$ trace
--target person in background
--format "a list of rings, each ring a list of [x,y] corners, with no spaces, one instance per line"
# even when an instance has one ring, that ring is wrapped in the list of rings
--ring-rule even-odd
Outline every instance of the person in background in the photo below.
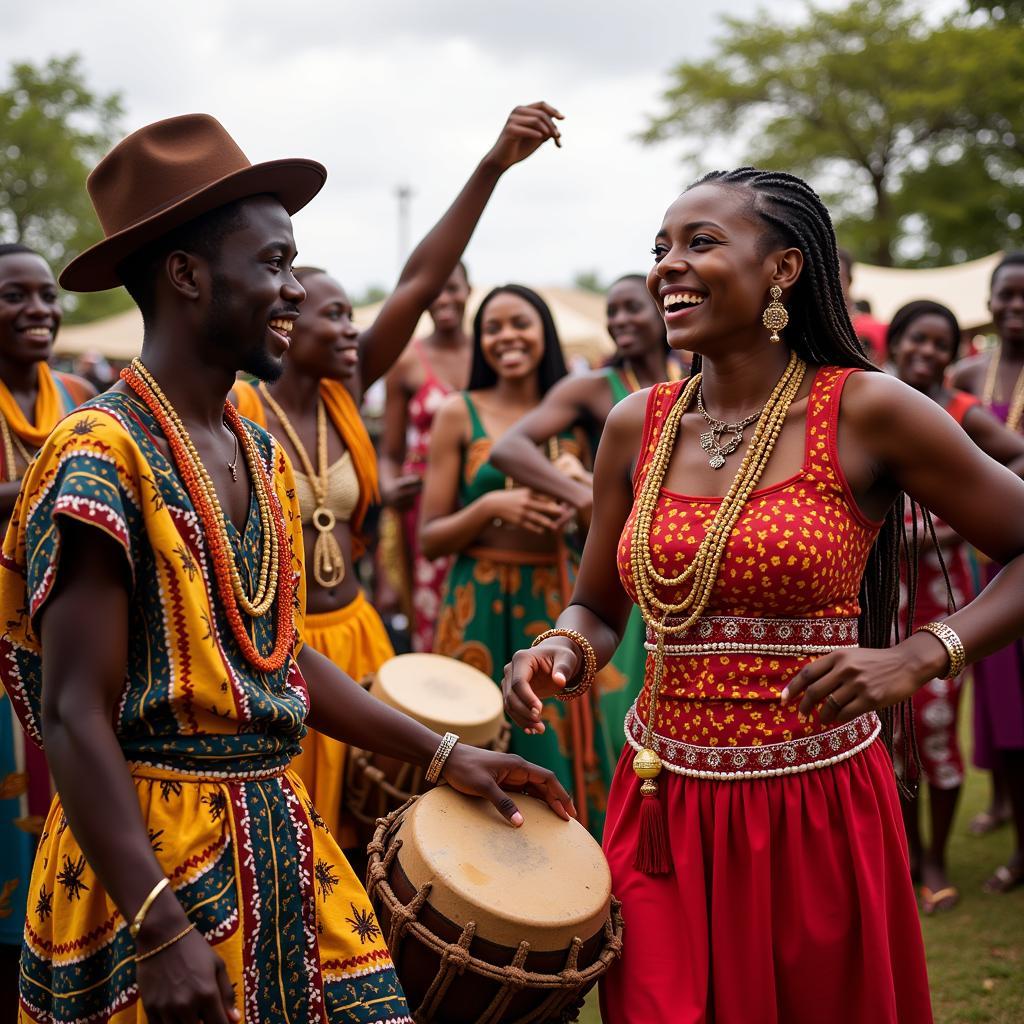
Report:
[[[958,717],[962,677],[932,679],[913,694],[916,736],[929,793],[930,838],[926,846],[922,839],[919,821],[920,799],[903,799],[903,810],[910,851],[912,875],[920,885],[920,905],[925,915],[954,908],[960,893],[950,881],[946,860],[946,849],[964,777],[963,759],[958,740]],[[943,381],[957,354],[961,332],[956,316],[946,306],[930,301],[915,301],[895,312],[887,332],[888,356],[898,378],[942,406],[986,454],[1020,475],[1024,474],[1024,437],[1006,428],[973,394],[948,388]],[[903,635],[963,605],[973,596],[974,587],[963,541],[943,522],[934,520],[934,535],[929,535],[923,509],[908,504],[905,518],[909,535],[918,539],[919,562],[913,621],[909,622],[908,594],[904,579],[901,607],[901,627]]]
[[[46,436],[62,417],[96,393],[90,384],[78,377],[51,370],[48,364],[62,317],[57,283],[47,262],[31,248],[15,243],[0,244],[0,536],[6,530],[24,473]],[[34,847],[50,800],[50,780],[44,757],[36,744],[25,740],[6,692],[0,687],[0,1006],[9,1008],[16,1004],[18,965]]]
[[[502,174],[529,156],[549,139],[558,140],[557,111],[545,102],[513,109],[495,144],[489,149],[448,211],[411,254],[396,286],[371,326],[360,332],[352,321],[352,305],[342,286],[325,271],[313,267],[295,270],[306,294],[293,324],[289,318],[290,343],[278,381],[255,388],[241,382],[234,387],[240,413],[272,431],[295,465],[307,564],[307,611],[303,639],[358,681],[375,671],[395,653],[379,613],[365,597],[352,563],[363,548],[361,529],[369,504],[378,498],[377,458],[358,411],[366,388],[390,370],[406,346],[420,318],[450,278]],[[346,827],[342,805],[346,748],[336,740],[310,729],[295,766],[326,823],[345,848],[356,840]]]
[[[492,448],[516,423],[533,412],[566,374],[563,354],[550,310],[540,296],[524,286],[511,284],[495,289],[484,299],[473,321],[474,353],[468,390],[448,396],[435,418],[422,503],[420,545],[426,557],[454,556],[439,616],[434,651],[472,665],[498,682],[512,653],[550,627],[569,588],[577,554],[565,538],[566,506],[528,487],[517,485],[489,461]],[[545,735],[513,735],[512,750],[553,770],[567,788],[573,786],[582,821],[599,836],[607,796],[593,749],[592,724],[553,700],[545,708],[545,719],[553,726]],[[544,438],[543,451],[566,472],[579,472],[581,447],[568,428]]]
[[[607,329],[617,348],[607,366],[560,380],[537,406],[497,441],[491,454],[491,464],[519,484],[560,501],[589,522],[594,499],[592,475],[588,472],[567,474],[546,458],[540,447],[548,437],[580,427],[586,434],[594,456],[608,415],[619,402],[631,394],[671,378],[664,319],[646,287],[646,279],[640,274],[627,274],[611,284],[606,297]],[[596,750],[602,781],[609,786],[624,740],[623,721],[643,682],[645,657],[643,620],[635,608],[622,642],[609,664],[598,676],[591,695]]]
[[[466,266],[461,260],[446,282],[439,296],[428,308],[434,331],[425,338],[414,338],[387,377],[387,396],[380,466],[383,501],[400,515],[409,604],[412,613],[411,634],[413,651],[431,651],[443,589],[450,562],[448,558],[429,560],[420,555],[418,535],[420,499],[427,466],[431,426],[439,407],[449,394],[464,389],[468,383],[473,344],[463,325],[470,288]]]
[[[858,303],[853,300],[851,293],[854,263],[852,256],[846,249],[838,249],[840,264],[840,274],[847,311],[856,335],[860,340],[866,352],[876,365],[884,366],[887,360],[886,337],[886,325],[877,319],[868,311],[858,308]]]
[[[117,378],[116,372],[104,355],[96,350],[89,350],[75,359],[74,364],[75,373],[89,382],[98,392],[102,392],[111,386]]]
[[[984,885],[989,892],[1007,892],[1024,882],[1024,643],[1018,642],[976,663],[974,670],[974,759],[977,766],[993,772],[993,798],[987,814],[971,823],[975,833],[991,830],[1005,820],[1007,804],[1014,825],[1015,848],[1008,862],[998,867]],[[1005,255],[993,271],[990,287],[989,308],[999,343],[991,350],[962,361],[951,374],[952,385],[974,395],[1015,433],[1024,430],[1024,251]],[[1001,565],[985,564],[985,580],[992,580],[1000,573]]]

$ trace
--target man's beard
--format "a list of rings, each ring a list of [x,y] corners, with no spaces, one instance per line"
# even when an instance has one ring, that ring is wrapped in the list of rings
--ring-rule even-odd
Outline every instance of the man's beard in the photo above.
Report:
[[[236,372],[243,372],[271,384],[279,379],[283,372],[283,361],[271,355],[265,344],[266,325],[259,340],[255,339],[256,330],[251,336],[239,334],[240,317],[231,307],[230,286],[224,278],[214,273],[212,284],[212,299],[205,328],[205,342],[213,349],[219,349]]]

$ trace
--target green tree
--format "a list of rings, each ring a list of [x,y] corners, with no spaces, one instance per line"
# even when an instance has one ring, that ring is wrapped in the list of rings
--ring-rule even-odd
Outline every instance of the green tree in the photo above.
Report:
[[[87,86],[79,55],[51,59],[41,67],[22,62],[11,65],[9,84],[0,94],[0,240],[21,242],[38,250],[57,269],[102,236],[86,190],[86,178],[92,167],[120,135],[120,119],[123,113],[120,93],[99,95]],[[68,296],[68,321],[91,319],[126,307],[130,301],[122,290],[88,296]]]
[[[602,281],[599,274],[595,269],[577,272],[574,276],[572,284],[575,288],[591,292],[602,294],[608,289]]]
[[[840,10],[807,5],[801,21],[726,18],[712,58],[679,64],[672,72],[662,112],[650,118],[642,140],[652,144],[681,136],[692,144],[685,157],[694,170],[705,170],[703,152],[707,140],[740,141],[743,161],[768,168],[789,170],[811,179],[830,206],[844,243],[860,258],[883,265],[895,263],[932,264],[983,255],[1000,246],[1020,245],[1024,182],[1024,29],[1007,19],[979,19],[962,10],[937,23],[910,0],[855,0]]]

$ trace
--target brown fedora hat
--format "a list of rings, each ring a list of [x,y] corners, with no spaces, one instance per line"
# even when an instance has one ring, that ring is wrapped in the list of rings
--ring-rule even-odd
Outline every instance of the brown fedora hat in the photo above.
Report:
[[[127,136],[100,161],[88,178],[87,186],[105,237],[71,261],[59,276],[62,287],[87,293],[112,288],[122,284],[115,267],[144,246],[194,218],[236,200],[261,194],[273,194],[291,215],[304,206],[323,188],[327,170],[318,162],[305,159],[284,159],[252,165],[219,121],[207,114],[188,114],[153,123]]]

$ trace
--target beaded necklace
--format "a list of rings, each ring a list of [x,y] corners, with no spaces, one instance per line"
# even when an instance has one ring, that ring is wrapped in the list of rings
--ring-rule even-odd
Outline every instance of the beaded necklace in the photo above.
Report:
[[[324,588],[334,587],[344,579],[346,570],[343,554],[333,532],[336,525],[336,515],[327,505],[329,478],[326,411],[323,398],[318,395],[317,408],[317,449],[318,471],[314,471],[309,455],[283,408],[272,396],[266,383],[260,382],[259,390],[294,448],[314,494],[316,505],[312,515],[312,524],[317,532],[313,550],[313,575],[317,584]]]
[[[651,531],[661,489],[683,416],[700,388],[701,375],[691,378],[667,417],[638,496],[631,538],[631,570],[643,619],[656,636],[654,671],[642,749],[634,756],[633,769],[642,782],[641,792],[645,798],[656,797],[658,790],[656,779],[662,768],[662,760],[653,747],[653,732],[664,674],[666,637],[689,629],[706,609],[716,584],[720,565],[734,527],[763,474],[791,406],[801,386],[807,366],[794,352],[767,402],[762,409],[752,439],[729,490],[722,499],[705,536],[693,558],[680,575],[666,578],[655,568],[651,553]],[[650,873],[667,872],[661,837],[645,837],[645,832],[658,828],[652,813],[643,813],[637,867]],[[692,578],[688,593],[677,602],[663,601],[658,595],[656,587],[679,587]]]
[[[272,489],[258,449],[237,411],[230,403],[225,402],[224,417],[229,427],[241,443],[259,509],[261,536],[261,561],[256,592],[251,599],[245,592],[228,536],[226,520],[214,485],[182,421],[152,375],[137,357],[121,374],[121,378],[150,410],[166,438],[176,467],[202,523],[204,536],[213,564],[216,583],[233,636],[247,661],[263,673],[274,673],[284,666],[294,646],[295,629],[293,613],[294,582],[290,571],[279,573],[281,553],[290,550],[280,502],[272,499]],[[254,618],[262,617],[277,601],[275,645],[270,655],[264,656],[257,649],[246,628],[241,611]]]
[[[1024,369],[1023,367],[1014,384],[1006,422],[1008,428],[1015,431],[1019,430],[1024,419]],[[987,370],[983,390],[982,401],[987,408],[991,408],[994,401],[998,375],[998,370],[1002,354],[1002,347],[1001,342],[994,351]]]
[[[11,428],[5,416],[0,412],[0,438],[3,445],[7,482],[14,482],[20,479],[22,475],[18,473],[15,461],[15,450],[19,454],[27,466],[31,463],[34,456],[26,447],[17,434]]]

